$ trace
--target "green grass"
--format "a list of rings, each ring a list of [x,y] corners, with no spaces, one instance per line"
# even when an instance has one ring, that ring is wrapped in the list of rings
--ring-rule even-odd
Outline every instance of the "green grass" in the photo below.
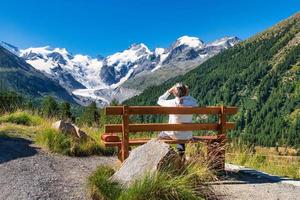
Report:
[[[248,148],[244,146],[235,146],[230,148],[226,156],[226,161],[230,163],[236,164],[252,168],[275,175],[290,177],[288,178],[300,179],[300,157],[294,156],[279,156],[272,153],[267,154],[255,153]]]
[[[22,111],[18,111],[13,113],[4,115],[5,116],[0,117],[0,123],[10,123],[23,125],[30,126],[34,126],[38,125],[42,123],[43,119],[37,115],[31,114],[27,112]]]
[[[163,200],[178,200],[182,199],[191,200],[205,199],[205,197],[214,195],[211,189],[205,182],[215,180],[215,176],[212,171],[209,170],[205,159],[197,155],[184,164],[180,170],[174,170],[169,168],[165,168],[151,174],[145,174],[142,178],[137,180],[127,187],[123,187],[114,182],[112,182],[110,178],[115,171],[106,167],[100,167],[90,176],[88,185],[91,197],[95,200],[128,200],[126,199],[135,200],[145,200],[143,199],[154,200],[158,199]],[[194,158],[198,157],[198,159]]]
[[[35,125],[34,127],[15,124],[7,123],[2,123],[4,124],[0,124],[0,137],[21,137],[30,139],[34,140],[35,136],[35,135],[37,132],[37,128]]]
[[[79,156],[102,155],[112,155],[116,151],[112,148],[105,148],[100,140],[100,136],[101,130],[84,127],[84,131],[88,134],[88,138],[76,138],[72,136],[62,133],[52,128],[52,123],[56,121],[55,119],[45,119],[37,115],[30,113],[26,111],[18,111],[14,113],[8,113],[0,117],[0,137],[24,137],[28,138],[32,140],[38,145],[54,153],[72,156]]]
[[[93,199],[100,200],[104,200],[117,199],[121,192],[121,186],[117,183],[110,180],[110,177],[113,175],[114,171],[112,168],[105,166],[101,166],[97,168],[97,170],[89,177],[88,181],[88,185],[90,192],[91,198]]]
[[[114,152],[113,151],[112,149],[108,149],[90,137],[86,138],[73,138],[72,136],[63,134],[58,132],[57,130],[50,128],[46,128],[48,129],[44,129],[38,133],[37,132],[36,139],[36,143],[45,148],[46,148],[52,152],[72,156],[79,156],[100,155],[110,155]]]
[[[203,199],[200,194],[194,186],[191,180],[189,175],[182,174],[182,175],[175,176],[166,172],[158,172],[151,175],[148,175],[132,184],[128,189],[123,191],[118,199],[123,200],[131,199],[140,200],[146,199],[151,200],[162,199],[160,200],[177,199],[183,199],[192,200]]]

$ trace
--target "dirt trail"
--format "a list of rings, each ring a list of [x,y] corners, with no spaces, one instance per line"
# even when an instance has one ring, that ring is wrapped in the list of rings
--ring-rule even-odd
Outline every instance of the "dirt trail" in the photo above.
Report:
[[[86,179],[90,173],[100,165],[111,165],[116,162],[116,158],[112,157],[97,157],[77,158],[51,154],[49,154],[33,146],[29,140],[18,138],[0,138],[0,199],[7,200],[19,200],[50,199],[88,199],[86,195]]]

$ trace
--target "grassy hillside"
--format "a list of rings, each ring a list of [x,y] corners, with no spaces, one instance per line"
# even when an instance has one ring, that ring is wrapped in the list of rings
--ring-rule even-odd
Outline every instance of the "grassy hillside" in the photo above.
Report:
[[[231,132],[231,136],[240,136],[246,141],[252,144],[262,145],[266,146],[285,145],[300,146],[300,140],[300,44],[300,14],[297,14],[263,32],[210,59],[193,70],[184,75],[172,79],[159,86],[150,87],[140,95],[133,98],[123,103],[130,105],[155,105],[157,98],[173,85],[177,82],[183,82],[190,86],[190,93],[199,101],[199,105],[235,105],[241,108],[236,118],[238,125],[238,130]]]

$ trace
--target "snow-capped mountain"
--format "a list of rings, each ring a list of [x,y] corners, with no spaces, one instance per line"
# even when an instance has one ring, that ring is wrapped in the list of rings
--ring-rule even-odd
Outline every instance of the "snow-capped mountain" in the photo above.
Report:
[[[89,88],[96,87],[103,85],[102,81],[99,78],[99,70],[103,62],[97,58],[91,58],[88,56],[79,54],[75,55],[70,54],[66,49],[54,48],[47,46],[45,47],[35,48],[31,48],[25,49],[20,51],[19,55],[35,68],[43,72],[47,75],[55,79],[64,87],[69,90]]]
[[[133,75],[138,73],[149,68],[149,62],[151,63],[149,57],[152,53],[145,44],[133,44],[126,50],[122,52],[119,52],[108,57],[104,59],[102,67],[100,71],[100,76],[103,81],[109,85],[114,84],[120,85],[121,84]]]
[[[74,55],[70,53],[64,48],[52,48],[48,46],[35,48],[29,48],[20,50],[12,45],[4,42],[0,43],[4,48],[26,60],[26,62],[42,72],[49,77],[55,80],[63,87],[78,97],[77,101],[82,104],[86,104],[92,101],[96,100],[99,106],[106,106],[113,98],[122,101],[139,93],[148,86],[159,83],[177,75],[183,74],[197,66],[207,59],[215,55],[225,49],[232,47],[240,41],[237,37],[225,37],[210,43],[206,44],[197,37],[184,36],[179,38],[168,48],[157,48],[152,51],[144,44],[134,44],[125,50],[106,57],[98,56],[95,58],[85,55],[78,54]],[[153,81],[154,77],[156,81]]]

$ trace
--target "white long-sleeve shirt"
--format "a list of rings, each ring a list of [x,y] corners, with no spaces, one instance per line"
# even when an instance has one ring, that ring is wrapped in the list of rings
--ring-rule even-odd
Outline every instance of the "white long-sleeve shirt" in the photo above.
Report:
[[[167,100],[170,95],[168,91],[161,96],[160,96],[157,102],[158,105],[167,107],[186,106],[194,106],[192,107],[199,106],[197,102],[194,98],[190,96],[185,96],[180,98],[184,101],[180,105],[180,99],[177,97],[173,99]],[[192,131],[165,131],[164,133],[171,137],[172,138],[180,140],[184,140],[191,139],[192,137]],[[169,124],[184,123],[191,123],[192,121],[192,115],[176,115],[173,114],[169,115]]]

